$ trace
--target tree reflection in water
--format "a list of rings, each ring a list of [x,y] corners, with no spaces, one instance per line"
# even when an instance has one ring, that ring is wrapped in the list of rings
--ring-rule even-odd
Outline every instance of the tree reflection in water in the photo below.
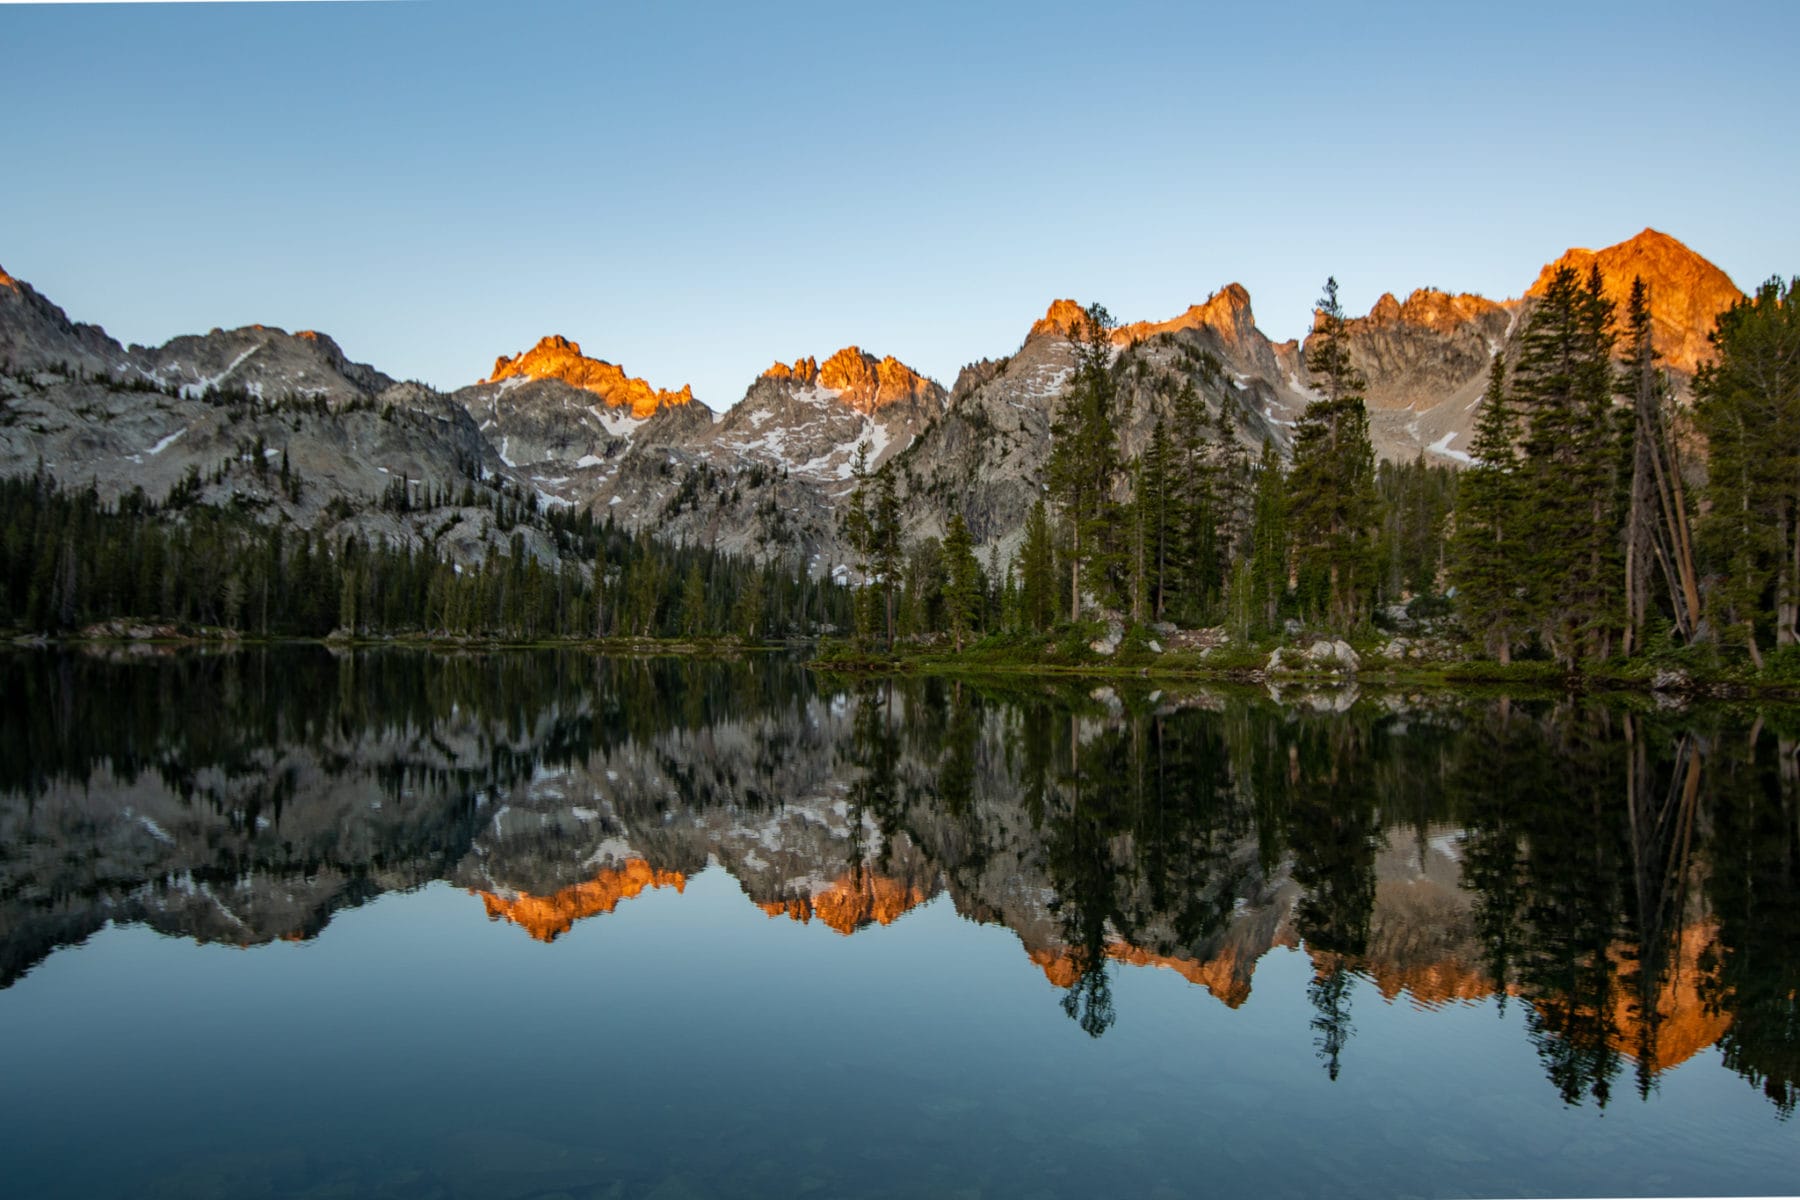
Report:
[[[1614,1103],[1622,1074],[1647,1099],[1664,1072],[1709,1047],[1788,1116],[1800,1086],[1800,715],[1786,708],[1666,711],[1572,699],[1275,699],[1248,691],[1172,696],[1135,688],[907,679],[822,681],[785,658],[604,660],[569,653],[440,655],[300,649],[128,657],[38,651],[0,657],[0,986],[113,919],[240,945],[318,936],[338,909],[439,878],[472,891],[482,911],[547,939],[716,862],[765,910],[852,933],[942,895],[967,919],[1005,926],[1058,989],[1064,1013],[1092,1038],[1131,1018],[1114,1000],[1115,973],[1143,965],[1175,970],[1232,1008],[1246,1003],[1258,959],[1280,946],[1309,956],[1312,1044],[1331,1080],[1355,1068],[1352,1005],[1371,989],[1425,1007],[1489,999],[1503,1017],[1514,1003],[1555,1092],[1568,1104]]]

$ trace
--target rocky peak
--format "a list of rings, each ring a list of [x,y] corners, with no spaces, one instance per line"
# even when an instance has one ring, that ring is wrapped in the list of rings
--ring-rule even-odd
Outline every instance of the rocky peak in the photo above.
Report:
[[[797,359],[790,365],[777,361],[763,373],[763,378],[791,381],[799,386],[811,386],[817,382],[820,367],[815,359],[809,356]]]
[[[554,379],[597,395],[611,408],[628,408],[633,418],[646,419],[665,407],[688,405],[693,401],[692,389],[686,385],[674,392],[657,389],[641,378],[629,377],[621,367],[610,362],[585,357],[578,343],[559,335],[551,335],[543,338],[531,349],[509,358],[502,356],[496,359],[493,371],[482,383],[492,384],[513,378],[538,380]]]
[[[1072,299],[1057,299],[1050,304],[1044,317],[1033,323],[1027,335],[1027,340],[1045,336],[1066,339],[1076,337],[1085,324],[1086,318],[1085,308]]]
[[[98,326],[70,321],[65,312],[22,281],[0,269],[0,348],[0,367],[29,368],[58,364],[110,371],[116,368],[123,357],[123,349]]]
[[[816,387],[835,393],[840,402],[859,412],[869,414],[898,405],[915,405],[919,403],[941,407],[942,395],[939,386],[892,356],[878,358],[853,345],[841,349],[821,363],[809,356],[797,359],[791,364],[776,362],[760,378],[790,384],[795,387]]]
[[[1503,305],[1474,294],[1450,294],[1434,288],[1420,288],[1411,293],[1404,302],[1397,301],[1391,293],[1384,293],[1373,306],[1366,320],[1369,325],[1383,327],[1405,325],[1430,329],[1440,333],[1449,333],[1467,323],[1503,309]]]
[[[1641,277],[1649,288],[1653,344],[1668,366],[1690,374],[1711,355],[1707,337],[1718,314],[1740,299],[1743,295],[1723,271],[1672,236],[1647,228],[1632,238],[1598,251],[1574,247],[1545,267],[1526,295],[1541,296],[1560,267],[1569,266],[1585,277],[1592,266],[1599,266],[1605,295],[1615,303],[1617,316],[1622,322],[1633,279]]]
[[[1114,341],[1125,342],[1144,339],[1160,333],[1196,329],[1212,329],[1232,344],[1242,343],[1258,336],[1249,293],[1241,284],[1233,282],[1209,296],[1205,302],[1192,305],[1179,316],[1165,322],[1138,322],[1120,327],[1114,334]]]
[[[229,330],[215,328],[204,335],[183,335],[154,348],[133,345],[129,348],[132,358],[149,377],[199,392],[236,387],[270,398],[288,394],[319,397],[334,402],[374,396],[395,386],[396,381],[367,364],[352,362],[330,336],[311,330],[290,334],[278,327],[253,324]]]
[[[935,384],[892,356],[877,359],[854,345],[840,350],[819,366],[819,381],[822,386],[839,392],[844,401],[860,411],[872,413],[879,408],[915,403],[940,390]]]

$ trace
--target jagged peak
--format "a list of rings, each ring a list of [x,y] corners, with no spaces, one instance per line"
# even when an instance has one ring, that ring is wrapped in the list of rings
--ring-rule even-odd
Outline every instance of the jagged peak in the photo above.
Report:
[[[1391,293],[1384,293],[1375,303],[1364,321],[1371,325],[1388,326],[1399,324],[1430,328],[1439,332],[1449,332],[1469,321],[1503,308],[1499,303],[1473,293],[1451,294],[1436,288],[1426,287],[1414,290],[1401,302]]]
[[[1086,309],[1075,300],[1066,298],[1053,300],[1048,307],[1045,316],[1033,323],[1027,335],[1027,340],[1043,336],[1070,338],[1077,336],[1086,324]]]
[[[817,381],[819,367],[816,358],[806,356],[795,360],[791,365],[777,361],[762,374],[764,378],[791,380],[803,386],[808,386]]]
[[[693,403],[692,387],[685,385],[677,391],[658,390],[643,379],[628,376],[622,367],[607,361],[584,356],[579,343],[554,333],[542,338],[530,349],[512,357],[499,356],[489,378],[481,380],[481,384],[494,384],[510,378],[553,379],[598,395],[611,408],[629,408],[634,418],[647,418],[663,408]]]
[[[1160,333],[1202,328],[1210,328],[1235,341],[1255,330],[1255,319],[1248,290],[1240,283],[1232,282],[1208,296],[1205,301],[1191,305],[1181,314],[1169,320],[1160,322],[1138,322],[1120,327],[1114,334],[1114,341],[1125,342],[1146,338]]]
[[[3,266],[0,266],[0,286],[4,286],[16,291],[21,287],[20,282],[6,272]]]
[[[941,390],[936,383],[891,355],[879,358],[855,345],[848,345],[821,362],[810,356],[798,358],[791,365],[777,361],[760,378],[775,380],[801,387],[818,387],[836,394],[842,402],[860,411],[869,412],[908,401],[933,400],[941,403]]]
[[[759,903],[758,907],[771,917],[785,916],[800,923],[809,923],[816,916],[827,926],[846,937],[871,924],[888,925],[930,898],[926,891],[914,883],[864,870],[842,875],[826,888],[809,895],[796,896]]]
[[[685,892],[686,878],[683,872],[655,869],[644,859],[632,857],[619,866],[602,869],[591,879],[546,895],[514,892],[504,893],[474,890],[483,901],[489,920],[505,920],[524,929],[533,939],[549,943],[568,930],[578,921],[597,914],[611,914],[622,900],[634,898],[647,889],[673,888],[678,892]]]

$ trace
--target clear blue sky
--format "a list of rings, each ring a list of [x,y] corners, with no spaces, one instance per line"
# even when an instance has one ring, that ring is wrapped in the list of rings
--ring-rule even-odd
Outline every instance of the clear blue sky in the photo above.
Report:
[[[1800,4],[1773,3],[1249,4],[490,4],[419,0],[398,3],[0,5],[0,265],[126,342],[254,322],[323,330],[388,373],[454,388],[552,331],[665,387],[691,381],[703,401],[726,408],[767,363],[857,343],[950,381],[966,360],[1011,352],[1051,298],[1099,299],[1124,320],[1166,318],[1234,279],[1250,289],[1260,326],[1276,338],[1299,334],[1327,273],[1355,311],[1423,284],[1511,297],[1568,245],[1605,246],[1653,225],[1684,240],[1745,285],[1800,270],[1800,141],[1791,119]]]

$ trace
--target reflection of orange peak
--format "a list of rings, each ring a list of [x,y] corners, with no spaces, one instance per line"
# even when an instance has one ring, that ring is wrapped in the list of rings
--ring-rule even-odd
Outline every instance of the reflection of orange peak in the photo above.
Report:
[[[1425,1008],[1438,1008],[1454,1002],[1480,1001],[1496,993],[1493,982],[1484,970],[1469,966],[1453,957],[1439,962],[1398,966],[1377,962],[1366,962],[1375,986],[1386,1000],[1393,1001],[1404,991],[1415,1005]]]
[[[598,395],[610,408],[629,408],[633,418],[646,419],[663,407],[687,405],[693,400],[691,388],[686,385],[676,393],[657,389],[641,378],[628,377],[621,366],[582,355],[580,344],[558,335],[551,335],[543,338],[529,350],[509,358],[503,356],[496,359],[492,374],[481,383],[497,383],[509,378],[555,379]]]
[[[504,919],[524,929],[536,940],[549,942],[572,927],[575,921],[600,913],[611,913],[621,900],[635,897],[647,888],[673,887],[679,892],[685,889],[686,877],[682,872],[655,870],[645,860],[633,858],[620,867],[602,870],[591,880],[567,887],[544,897],[522,892],[509,897],[483,891],[471,891],[481,896],[490,919]]]
[[[1638,966],[1623,946],[1614,947],[1608,955],[1616,982],[1611,995],[1609,1047],[1657,1072],[1672,1069],[1718,1041],[1731,1025],[1731,1014],[1707,1003],[1702,995],[1702,960],[1717,938],[1717,925],[1702,922],[1682,929],[1668,973],[1653,998],[1654,1014],[1640,1011],[1636,979]],[[1578,1010],[1592,1015],[1592,1008],[1576,1009],[1563,996],[1531,1000],[1539,1010],[1567,1017]]]
[[[761,903],[759,907],[771,917],[785,916],[805,924],[816,915],[827,926],[846,936],[871,923],[887,925],[928,899],[922,889],[891,878],[863,872],[860,876],[847,873],[811,897],[797,897]]]
[[[1110,960],[1133,966],[1150,966],[1172,970],[1190,982],[1204,988],[1229,1008],[1238,1008],[1249,998],[1251,987],[1247,972],[1240,972],[1237,952],[1229,948],[1214,958],[1205,960],[1158,954],[1121,942],[1108,944],[1105,953]],[[1030,960],[1042,970],[1050,983],[1059,988],[1070,988],[1079,980],[1081,969],[1077,956],[1067,949],[1040,949],[1029,951]]]

